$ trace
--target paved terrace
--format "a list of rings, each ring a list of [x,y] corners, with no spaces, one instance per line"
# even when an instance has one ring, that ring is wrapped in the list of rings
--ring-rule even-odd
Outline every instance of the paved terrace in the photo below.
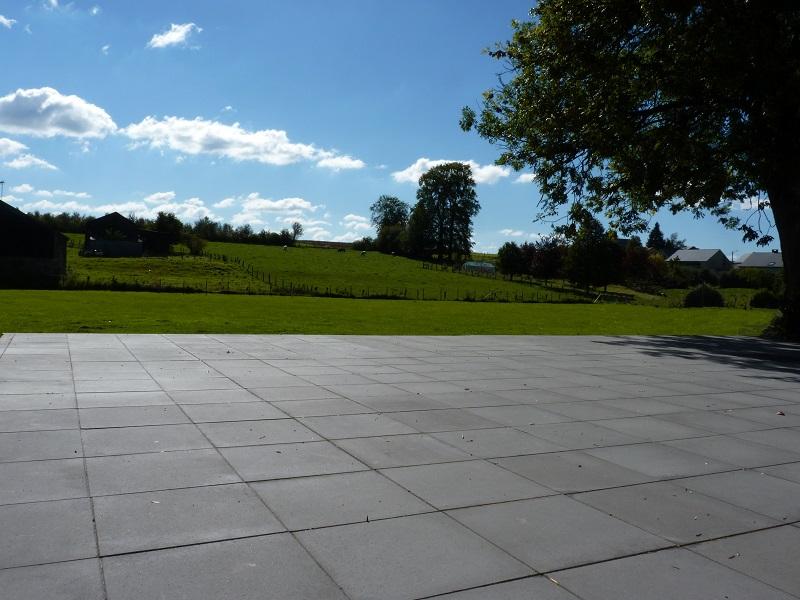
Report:
[[[555,337],[400,337],[8,334],[0,338],[0,550],[0,595],[7,600],[61,600],[403,598],[601,600],[781,600],[800,597],[800,371],[796,348],[747,339]]]

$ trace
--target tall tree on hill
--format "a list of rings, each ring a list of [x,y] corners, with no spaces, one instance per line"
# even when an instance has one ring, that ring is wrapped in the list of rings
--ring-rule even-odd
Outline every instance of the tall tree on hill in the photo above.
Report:
[[[405,250],[406,240],[406,229],[409,218],[409,205],[394,196],[382,195],[370,206],[371,220],[377,232],[376,247],[380,252],[389,253],[395,252],[399,253]]]
[[[475,185],[469,165],[457,162],[440,164],[432,168],[420,177],[417,195],[417,205],[423,207],[419,214],[427,216],[426,236],[434,241],[436,254],[440,261],[448,261],[459,260],[471,253],[472,241],[472,220],[481,208],[475,191]]]
[[[666,240],[658,222],[656,222],[653,227],[648,236],[646,246],[651,249],[659,252],[665,255]]]
[[[519,169],[531,166],[536,173],[545,214],[556,214],[561,206],[575,203],[610,216],[611,226],[625,232],[644,230],[643,216],[665,206],[673,212],[686,211],[696,216],[713,214],[727,227],[741,229],[744,239],[766,245],[771,241],[770,229],[730,216],[731,205],[754,198],[759,216],[770,207],[783,249],[786,295],[783,307],[784,325],[791,335],[800,336],[800,168],[800,8],[796,1],[757,2],[750,0],[687,0],[679,3],[660,0],[539,0],[529,22],[513,22],[513,39],[497,46],[488,54],[504,62],[507,75],[496,89],[486,91],[480,117],[469,107],[463,111],[461,125],[465,130],[476,126],[480,135],[504,147],[498,162]]]

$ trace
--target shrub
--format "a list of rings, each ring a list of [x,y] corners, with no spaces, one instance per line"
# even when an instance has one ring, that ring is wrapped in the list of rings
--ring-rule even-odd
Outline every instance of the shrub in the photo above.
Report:
[[[684,307],[724,307],[724,299],[719,291],[705,284],[701,284],[690,291],[684,298]]]
[[[754,294],[750,300],[750,308],[770,308],[772,309],[779,308],[781,304],[781,300],[773,291],[766,289],[761,289]]]

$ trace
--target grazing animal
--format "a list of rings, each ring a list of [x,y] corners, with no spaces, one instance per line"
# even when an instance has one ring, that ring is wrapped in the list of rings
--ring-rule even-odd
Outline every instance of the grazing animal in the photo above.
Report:
[[[367,252],[365,251],[361,251],[361,256],[366,256]]]
[[[283,251],[287,251],[288,250],[288,246],[284,245],[283,247]]]

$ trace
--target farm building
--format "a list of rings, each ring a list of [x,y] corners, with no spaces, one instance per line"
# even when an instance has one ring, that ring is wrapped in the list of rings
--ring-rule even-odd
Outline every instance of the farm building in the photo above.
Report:
[[[752,252],[742,256],[740,261],[736,266],[739,268],[753,268],[773,270],[778,270],[783,268],[782,253],[776,250],[769,252]]]
[[[143,255],[164,255],[169,253],[169,248],[172,241],[169,234],[140,228],[134,222],[118,213],[114,212],[88,222],[86,226],[84,249],[84,254],[108,257],[139,257]]]
[[[67,237],[14,207],[0,201],[0,287],[49,287],[57,284],[66,271],[66,251]]]
[[[462,269],[467,272],[495,273],[496,268],[494,264],[489,262],[477,261],[468,261],[463,264]]]
[[[676,262],[683,266],[704,269],[708,269],[714,271],[726,271],[732,268],[732,263],[724,254],[720,249],[699,249],[693,248],[689,249],[678,250],[667,259],[670,262]]]

